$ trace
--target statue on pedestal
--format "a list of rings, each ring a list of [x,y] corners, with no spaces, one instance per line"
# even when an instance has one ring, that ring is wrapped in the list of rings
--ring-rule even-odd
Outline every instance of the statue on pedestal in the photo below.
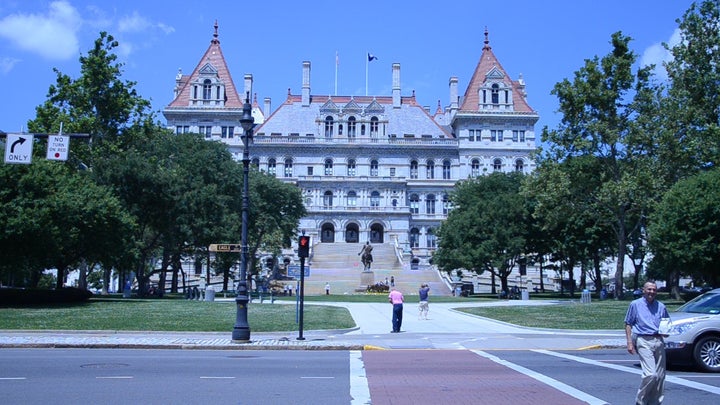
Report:
[[[362,271],[370,271],[371,264],[373,260],[373,257],[371,253],[373,249],[372,244],[371,246],[369,241],[363,246],[362,250],[358,253],[358,255],[362,255],[361,258],[362,262],[364,266],[364,270]]]

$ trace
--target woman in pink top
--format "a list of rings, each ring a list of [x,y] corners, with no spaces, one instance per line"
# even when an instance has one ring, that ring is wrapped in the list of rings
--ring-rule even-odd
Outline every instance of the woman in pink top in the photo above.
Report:
[[[393,309],[392,324],[393,329],[390,333],[399,333],[401,329],[403,310],[403,303],[404,299],[402,293],[395,288],[392,288],[388,298],[389,298],[389,302],[393,305]]]

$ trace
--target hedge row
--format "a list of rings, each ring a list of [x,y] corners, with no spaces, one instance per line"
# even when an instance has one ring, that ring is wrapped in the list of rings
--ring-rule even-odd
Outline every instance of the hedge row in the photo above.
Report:
[[[14,288],[0,288],[0,305],[6,306],[13,305],[37,305],[67,303],[75,303],[87,301],[93,294],[87,290],[70,287],[66,287],[59,289],[36,289]]]

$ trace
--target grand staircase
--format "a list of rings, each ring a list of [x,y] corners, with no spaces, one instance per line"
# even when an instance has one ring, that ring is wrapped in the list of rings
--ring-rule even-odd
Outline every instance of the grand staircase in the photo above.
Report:
[[[314,245],[312,257],[310,261],[310,276],[305,279],[305,295],[312,295],[325,294],[325,283],[330,283],[330,293],[334,295],[339,294],[358,294],[360,289],[364,290],[366,286],[361,284],[361,276],[363,269],[359,254],[363,244],[353,243],[337,242],[339,243],[319,243]],[[382,282],[394,276],[396,287],[405,295],[416,295],[421,283],[429,283],[431,290],[431,295],[451,295],[451,292],[441,279],[437,271],[431,268],[423,268],[416,270],[411,270],[408,263],[402,264],[397,258],[393,245],[389,244],[373,244],[373,261],[371,269],[374,274],[375,283]]]

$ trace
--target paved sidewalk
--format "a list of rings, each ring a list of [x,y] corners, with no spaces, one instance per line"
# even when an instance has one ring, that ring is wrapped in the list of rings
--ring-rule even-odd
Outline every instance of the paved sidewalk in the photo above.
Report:
[[[299,331],[264,333],[253,333],[250,319],[251,343],[236,343],[231,340],[231,329],[226,332],[137,332],[115,331],[0,331],[0,347],[111,348],[217,349],[234,350],[250,349],[261,350],[344,350],[441,348],[446,349],[528,349],[573,350],[603,347],[625,347],[624,330],[598,331],[575,331],[526,328],[463,313],[453,308],[472,306],[511,305],[554,305],[553,301],[530,300],[526,301],[501,301],[486,303],[430,303],[429,320],[419,320],[417,314],[417,304],[409,303],[405,304],[402,333],[391,334],[391,305],[378,303],[305,303],[305,305],[334,305],[348,308],[358,327],[347,330],[324,330],[303,331],[304,340],[298,340]],[[275,304],[264,303],[261,305],[291,305],[277,300]]]

